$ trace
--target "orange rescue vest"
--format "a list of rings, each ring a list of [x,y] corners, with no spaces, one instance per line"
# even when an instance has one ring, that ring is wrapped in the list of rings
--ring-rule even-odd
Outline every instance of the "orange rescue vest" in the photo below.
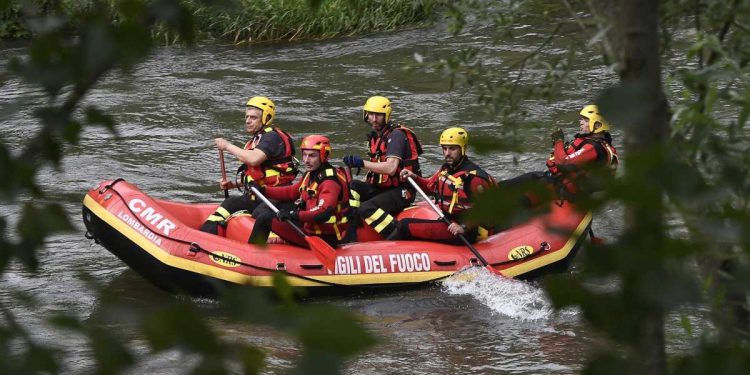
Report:
[[[468,159],[464,159],[458,169],[451,174],[445,165],[439,173],[434,190],[435,201],[440,208],[448,215],[454,215],[471,208],[471,200],[472,193],[469,186],[471,178],[480,178],[486,181],[491,185],[496,185],[495,179]]]
[[[322,169],[316,174],[314,178],[311,178],[311,172],[307,172],[303,177],[299,188],[300,198],[305,203],[305,209],[309,209],[318,205],[318,188],[321,183],[326,180],[332,180],[338,183],[342,189],[331,217],[325,223],[305,222],[304,226],[308,233],[317,235],[326,234],[335,234],[340,241],[346,232],[348,222],[346,214],[349,208],[349,202],[350,198],[349,187],[350,180],[345,170],[340,167],[336,169],[329,165],[324,165]]]
[[[387,138],[390,133],[395,130],[401,130],[406,134],[411,156],[407,159],[400,161],[398,169],[393,176],[385,174],[379,174],[371,171],[367,173],[366,179],[368,183],[379,188],[387,188],[400,186],[402,183],[399,179],[399,174],[402,169],[408,169],[421,177],[421,171],[418,158],[423,152],[422,147],[415,134],[411,129],[400,124],[395,126],[391,126],[386,129],[378,136],[368,137],[370,162],[384,162],[387,158]]]
[[[247,164],[240,167],[244,172],[246,182],[255,181],[262,186],[290,185],[295,178],[298,172],[293,156],[295,152],[292,141],[291,136],[279,128],[265,127],[262,131],[266,133],[274,131],[280,136],[284,143],[284,154],[278,158],[272,159],[267,159],[258,166],[251,166]],[[261,138],[257,136],[247,142],[244,148],[248,150],[254,149]]]
[[[610,169],[614,177],[619,161],[619,157],[614,147],[605,138],[597,138],[577,135],[575,139],[570,144],[565,147],[566,154],[570,155],[581,149],[588,143],[593,146],[597,154],[597,158],[596,162],[602,166]],[[580,189],[573,183],[577,180],[588,177],[589,173],[586,169],[578,169],[562,175],[559,181],[560,187],[570,194],[578,194]],[[549,160],[554,160],[554,152],[553,155]],[[559,175],[559,172],[552,174]]]

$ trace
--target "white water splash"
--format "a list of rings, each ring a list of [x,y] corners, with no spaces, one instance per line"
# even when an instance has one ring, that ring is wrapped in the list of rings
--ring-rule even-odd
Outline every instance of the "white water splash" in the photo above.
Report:
[[[553,318],[554,310],[542,289],[523,281],[499,277],[483,267],[474,267],[456,274],[444,280],[441,287],[446,293],[454,295],[470,295],[495,312],[516,319],[529,321]]]

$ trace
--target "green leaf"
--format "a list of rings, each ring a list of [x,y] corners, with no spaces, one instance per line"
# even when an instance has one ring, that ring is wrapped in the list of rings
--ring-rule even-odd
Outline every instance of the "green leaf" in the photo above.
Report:
[[[86,107],[86,120],[88,125],[98,125],[103,126],[111,132],[117,136],[116,123],[113,117],[103,112],[97,108],[93,106]]]
[[[135,358],[129,349],[107,330],[102,328],[93,328],[89,334],[90,342],[96,364],[97,372],[101,374],[111,374],[120,373],[135,363]]]
[[[66,231],[71,231],[73,227],[68,220],[63,208],[60,204],[52,203],[38,206],[30,203],[26,203],[23,208],[20,219],[17,226],[17,231],[20,237],[20,245],[13,255],[18,259],[31,271],[35,271],[38,265],[38,261],[36,255],[36,249],[42,246],[45,238],[53,234]]]
[[[341,359],[350,356],[370,347],[376,343],[375,338],[358,323],[351,314],[331,306],[310,306],[302,311],[297,318],[295,331],[307,350],[312,350],[334,354]]]
[[[221,346],[217,337],[193,304],[185,302],[173,302],[145,319],[143,323],[143,331],[152,347],[156,352],[176,347],[183,347],[205,355],[217,355],[221,353]]]
[[[60,370],[60,366],[56,358],[59,354],[57,350],[47,347],[31,345],[25,353],[23,360],[22,368],[26,371],[42,373],[58,373]]]

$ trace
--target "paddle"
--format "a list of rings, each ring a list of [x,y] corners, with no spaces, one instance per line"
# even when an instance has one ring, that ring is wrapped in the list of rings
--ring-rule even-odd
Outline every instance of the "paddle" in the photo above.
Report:
[[[411,177],[407,177],[407,179],[416,190],[430,205],[433,209],[446,224],[450,226],[451,222],[444,214],[442,210],[436,206],[433,202]],[[463,234],[458,234],[457,236],[471,251],[476,257],[476,258],[480,260],[484,267],[488,269],[491,273],[503,276],[497,270],[490,265],[487,261],[478,251],[466,238]]]
[[[286,221],[297,233],[303,236],[317,258],[330,270],[334,270],[334,265],[336,257],[336,251],[326,242],[322,238],[308,235],[292,221]],[[279,209],[272,203],[259,191],[253,186],[249,186],[254,195],[266,204],[274,213],[278,213]]]
[[[224,156],[224,152],[223,150],[219,150],[220,162],[221,169],[222,181],[226,182],[227,180],[227,175],[225,165]],[[229,196],[228,189],[224,189],[224,193],[225,199],[230,197]]]

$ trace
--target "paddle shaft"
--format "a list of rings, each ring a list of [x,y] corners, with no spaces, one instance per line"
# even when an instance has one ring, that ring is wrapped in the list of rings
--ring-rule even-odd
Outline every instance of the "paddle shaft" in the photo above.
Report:
[[[254,195],[258,198],[270,208],[274,213],[278,213],[279,209],[258,190],[253,186],[249,186]],[[308,235],[291,220],[286,221],[296,232],[304,237],[308,237]]]
[[[450,220],[446,217],[442,210],[435,205],[435,204],[411,177],[406,177],[410,183],[416,190],[430,205],[443,221],[450,226],[452,224]],[[488,262],[468,240],[464,235],[458,234],[457,236],[472,252],[482,263],[486,267],[490,266]]]
[[[226,182],[227,180],[227,175],[225,165],[224,155],[224,151],[219,149],[220,163],[222,179],[222,180]],[[228,189],[224,189],[224,194],[225,198],[229,198],[229,196]]]

